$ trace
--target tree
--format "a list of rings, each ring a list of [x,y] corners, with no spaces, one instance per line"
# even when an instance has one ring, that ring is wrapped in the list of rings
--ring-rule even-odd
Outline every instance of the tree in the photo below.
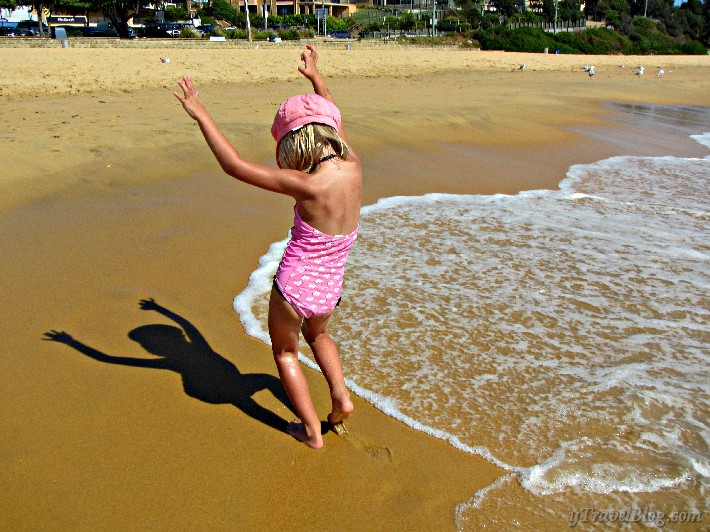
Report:
[[[397,30],[401,28],[400,21],[399,17],[390,16],[385,18],[385,23],[386,27],[390,30]]]
[[[190,13],[185,8],[181,7],[177,8],[167,7],[165,10],[165,20],[175,21],[186,20],[190,18]]]
[[[630,7],[627,0],[600,0],[598,4],[598,11],[605,21],[610,24],[615,28],[620,28],[622,25],[622,21],[625,14],[628,19],[630,11]]]
[[[45,6],[53,13],[59,12],[73,14],[79,13],[83,15],[92,8],[91,0],[53,0],[51,5]]]
[[[584,12],[585,16],[594,21],[599,21],[601,16],[599,10],[599,0],[587,0],[585,3]]]
[[[10,10],[14,10],[17,6],[17,4],[15,0],[0,0],[0,8],[8,9]]]
[[[415,28],[416,23],[416,19],[413,14],[409,11],[405,12],[400,21],[400,28],[405,31],[409,31]]]
[[[252,33],[249,12],[249,7],[248,0],[244,0],[246,24],[247,38],[247,39],[250,43],[252,40]]]
[[[51,12],[53,8],[56,3],[54,0],[33,0],[30,4],[32,8],[37,14],[37,19],[39,35],[41,37],[45,37],[44,29],[44,25],[42,23],[42,17],[44,13],[45,9],[47,9]]]
[[[236,13],[236,9],[227,3],[226,0],[214,0],[211,7],[211,14],[215,19],[220,20],[231,21],[234,17]]]
[[[543,0],[542,13],[544,17],[547,22],[552,22],[555,17],[555,11],[558,0]]]
[[[582,8],[580,0],[560,0],[558,7],[558,18],[564,21],[576,22],[583,18]]]
[[[647,9],[647,14],[646,16],[660,20],[666,25],[673,17],[675,9],[673,0],[648,0]]]
[[[471,26],[472,29],[477,29],[481,27],[483,20],[483,15],[480,6],[475,6],[465,10],[463,13],[466,20]]]
[[[690,37],[694,40],[700,40],[703,36],[705,32],[707,22],[703,16],[703,7],[698,0],[690,0],[681,5],[674,13],[674,20],[680,33]]]
[[[42,23],[42,16],[47,10],[50,14],[59,10],[72,12],[79,11],[84,12],[92,7],[90,0],[34,0],[31,2],[20,3],[20,5],[31,5],[33,10],[37,13],[37,20],[39,35],[43,37],[50,35],[45,35],[44,26]],[[16,0],[0,0],[0,7],[15,8],[17,3]]]
[[[702,3],[698,0],[688,0],[682,3],[680,7],[681,10],[686,10],[690,11],[699,16],[703,15],[704,8]],[[706,0],[706,6],[709,2]]]
[[[518,12],[518,5],[517,0],[491,0],[491,4],[495,7],[497,12],[504,16],[504,17],[509,18],[513,15]]]
[[[478,2],[479,4],[478,0],[454,0],[455,5],[463,11],[473,8]]]
[[[91,8],[102,12],[106,18],[108,18],[116,29],[120,37],[125,38],[129,38],[129,30],[128,21],[137,4],[135,0],[91,0]]]

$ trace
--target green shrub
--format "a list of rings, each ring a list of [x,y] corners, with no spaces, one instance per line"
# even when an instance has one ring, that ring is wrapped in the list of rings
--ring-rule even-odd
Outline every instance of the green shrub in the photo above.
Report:
[[[409,38],[405,36],[398,36],[397,43],[418,46],[456,46],[464,48],[481,48],[478,42],[462,34],[456,33],[451,33],[449,34],[432,37],[426,36]]]
[[[231,39],[247,39],[247,33],[246,29],[237,28],[238,29],[228,30],[224,31],[226,38]],[[273,32],[269,30],[266,31],[252,28],[252,40],[267,40],[269,36],[273,34]]]
[[[200,36],[197,32],[192,29],[192,27],[184,26],[180,32],[179,37],[182,38],[199,38]]]
[[[507,20],[510,23],[533,22],[541,22],[545,20],[544,17],[538,15],[531,11],[523,11],[515,14]]]
[[[225,20],[230,21],[238,11],[233,7],[225,0],[214,0],[208,8],[212,11],[207,14],[219,20]]]
[[[584,53],[582,49],[585,43],[583,43],[576,34],[577,32],[561,32],[554,36],[555,44],[555,49],[559,49],[562,54],[577,54]]]
[[[708,51],[702,43],[698,41],[693,40],[686,43],[681,46],[681,50],[683,54],[690,55],[707,55]]]
[[[619,53],[630,53],[624,50],[624,44],[629,44],[629,40],[618,33],[607,28],[596,28],[580,32],[580,38],[588,45],[579,49],[586,54],[596,54],[605,55]]]
[[[167,7],[165,10],[165,19],[168,21],[177,21],[186,20],[190,18],[190,13],[186,9],[182,8],[177,8]]]
[[[507,44],[506,40],[494,34],[486,34],[480,41],[482,51],[483,50],[506,50]]]
[[[277,35],[283,40],[299,40],[301,37],[299,31],[295,29],[289,29],[285,30],[278,30]]]
[[[255,40],[267,40],[268,38],[272,33],[271,31],[257,30],[256,31],[253,27],[252,30],[252,39]]]
[[[207,31],[203,33],[203,38],[208,38],[211,36],[226,36],[225,34],[225,30],[218,26],[213,30]]]
[[[555,48],[559,50],[562,55],[563,54],[578,54],[582,53],[576,48],[565,44],[560,44]]]
[[[331,17],[329,16],[326,20],[326,27],[328,34],[332,31],[341,31],[348,30],[349,27],[345,19]]]
[[[311,14],[291,14],[280,17],[270,17],[276,23],[280,23],[285,24],[289,26],[306,27],[316,27],[316,22],[315,15]],[[274,20],[279,19],[281,20]]]
[[[634,30],[645,34],[652,33],[659,31],[659,23],[649,18],[643,17],[634,17],[633,22]]]
[[[478,30],[473,33],[473,37],[481,43],[481,48],[485,50],[499,50],[538,53],[542,53],[545,48],[555,48],[556,44],[553,38],[546,34],[541,28],[533,27],[520,27],[513,30],[509,30],[500,26],[492,27],[488,30]]]
[[[535,27],[521,27],[512,31],[512,35],[508,38],[509,46],[506,50],[513,51],[518,51],[535,53],[539,53],[543,52],[545,48],[554,48],[555,44],[554,40],[545,34],[541,28]]]
[[[225,33],[225,37],[228,39],[246,39],[247,37],[247,33],[245,29],[233,29],[231,30],[226,30]]]
[[[681,48],[678,42],[665,34],[655,33],[645,34],[634,30],[629,37],[631,41],[634,45],[635,53],[644,55],[667,54],[676,54],[681,52]]]

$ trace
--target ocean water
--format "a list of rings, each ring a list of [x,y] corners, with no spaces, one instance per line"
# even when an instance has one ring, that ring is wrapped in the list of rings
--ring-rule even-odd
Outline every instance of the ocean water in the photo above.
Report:
[[[675,528],[674,519],[709,519],[710,471],[710,158],[665,157],[615,157],[592,164],[572,166],[557,190],[539,190],[510,195],[432,195],[388,198],[363,208],[360,236],[349,261],[344,294],[345,305],[334,316],[333,333],[338,343],[349,387],[387,414],[506,469],[510,473],[452,509],[460,530],[487,528],[568,529],[575,516],[581,525],[637,526]],[[234,305],[247,332],[268,342],[265,320],[271,280],[287,240],[271,245]],[[710,132],[692,137],[710,149]],[[314,368],[309,352],[301,360]]]

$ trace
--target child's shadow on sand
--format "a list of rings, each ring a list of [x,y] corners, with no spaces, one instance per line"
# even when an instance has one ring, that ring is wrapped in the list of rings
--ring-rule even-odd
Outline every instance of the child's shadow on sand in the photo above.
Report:
[[[107,355],[76,340],[66,332],[52,331],[45,333],[44,339],[64,343],[91,358],[103,362],[128,366],[172,370],[182,375],[185,394],[210,404],[232,404],[253,418],[279,431],[286,432],[287,422],[276,414],[262,407],[251,398],[255,393],[267,389],[293,412],[293,408],[279,379],[269,374],[242,374],[236,366],[212,350],[204,337],[188,320],[159,305],[152,298],[140,302],[141,309],[155,311],[172,320],[182,328],[160,324],[145,325],[132,330],[127,336],[137,342],[148,352],[161,358],[147,359]]]

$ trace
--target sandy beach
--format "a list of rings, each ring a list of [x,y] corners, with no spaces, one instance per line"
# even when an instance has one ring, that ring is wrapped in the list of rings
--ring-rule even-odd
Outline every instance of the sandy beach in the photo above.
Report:
[[[288,96],[310,89],[297,72],[299,48],[241,50],[139,49],[0,49],[5,72],[0,87],[4,169],[0,178],[0,237],[2,241],[3,345],[0,360],[3,475],[0,523],[5,530],[234,529],[354,530],[455,529],[453,507],[506,473],[485,461],[395,421],[358,398],[347,436],[326,435],[324,450],[315,453],[285,434],[283,425],[295,416],[282,399],[269,347],[245,334],[230,304],[270,244],[284,238],[292,222],[291,199],[249,188],[223,175],[200,134],[171,94],[181,74],[193,77],[206,104],[242,155],[272,166],[274,146],[269,130],[277,105]],[[710,106],[710,57],[597,57],[402,48],[359,48],[321,51],[321,68],[342,111],[351,140],[365,162],[365,205],[384,197],[430,193],[487,194],[556,187],[570,165],[621,155],[705,156],[707,151],[672,127],[650,133],[625,113],[605,107],[607,102]],[[155,363],[157,351],[146,340],[167,339],[178,328],[188,336],[176,340],[176,350],[194,356]],[[330,400],[321,375],[307,370],[315,403],[325,420]],[[73,338],[70,345],[45,340],[45,332],[64,331]],[[154,298],[162,310],[143,310],[139,302]],[[594,63],[597,74],[591,79],[581,67]],[[633,74],[638,64],[647,67],[643,78]]]

